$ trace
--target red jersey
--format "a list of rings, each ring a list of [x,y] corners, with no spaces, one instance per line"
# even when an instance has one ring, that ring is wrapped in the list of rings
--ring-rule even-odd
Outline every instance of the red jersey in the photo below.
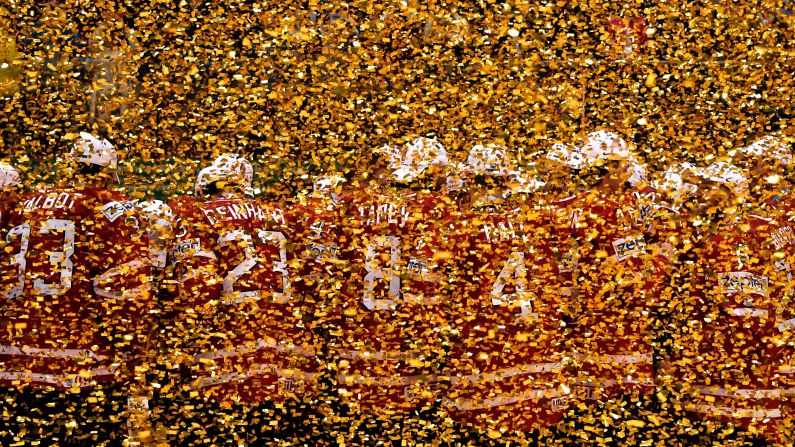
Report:
[[[550,218],[545,211],[516,209],[506,210],[483,208],[461,221],[462,230],[466,237],[466,251],[460,259],[459,274],[466,279],[460,300],[453,302],[457,312],[452,320],[459,336],[455,337],[448,365],[451,383],[444,405],[453,418],[483,431],[496,427],[511,432],[528,432],[540,426],[555,424],[565,409],[568,391],[563,382],[563,331],[560,312],[559,261],[560,256]]]
[[[449,198],[442,194],[408,191],[402,194],[375,192],[370,195],[352,198],[348,204],[348,218],[344,225],[345,235],[344,254],[345,268],[341,294],[330,314],[336,317],[329,346],[339,372],[338,378],[341,398],[370,411],[402,412],[421,407],[436,398],[437,380],[442,371],[448,331],[446,314],[455,287],[450,278],[454,270],[453,239],[450,224],[456,212]]]
[[[292,224],[296,238],[296,249],[298,276],[302,280],[296,285],[305,289],[303,295],[316,297],[319,305],[325,306],[330,300],[330,295],[337,285],[339,269],[342,263],[341,239],[343,234],[342,224],[344,213],[344,204],[337,196],[316,194],[308,197],[304,200],[287,208],[288,219]],[[322,322],[323,316],[316,313],[318,325]],[[316,307],[317,313],[322,311]]]
[[[795,240],[792,233],[772,218],[751,215],[724,227],[704,239],[697,249],[698,259],[690,274],[688,318],[672,355],[674,372],[690,398],[685,408],[698,417],[728,421],[746,427],[752,425],[761,430],[772,431],[781,418],[780,404],[781,392],[775,389],[774,377],[778,350],[775,342],[778,332],[776,321],[776,308],[787,289],[789,270],[786,252],[791,251]]]
[[[7,193],[0,191],[1,198],[0,199],[0,230],[4,235],[7,230],[10,222],[11,216],[17,205],[19,200],[19,195],[14,192],[9,192]]]
[[[594,189],[578,197],[569,198],[558,203],[559,209],[556,213],[562,220],[559,226],[569,237],[562,267],[563,287],[571,287],[571,300],[567,311],[570,324],[572,357],[578,364],[578,377],[574,383],[580,385],[586,399],[597,399],[603,392],[609,396],[627,389],[637,388],[646,391],[653,385],[653,310],[660,302],[660,287],[667,271],[668,257],[652,252],[650,245],[655,209],[650,201],[644,201],[642,196],[632,192],[605,194]]]
[[[786,426],[782,431],[795,432],[795,284],[793,277],[793,266],[795,266],[795,250],[793,246],[795,242],[795,206],[791,195],[785,195],[778,198],[773,204],[775,208],[780,226],[774,234],[779,245],[786,245],[786,258],[778,260],[778,268],[786,271],[786,277],[787,281],[785,293],[777,302],[776,317],[776,325],[778,333],[777,344],[779,348],[776,362],[774,386],[781,391],[782,409],[782,420]]]
[[[177,352],[184,352],[189,357],[188,380],[191,388],[211,400],[254,403],[265,400],[281,401],[313,393],[318,368],[314,340],[306,325],[313,309],[294,288],[299,274],[296,252],[302,234],[301,226],[289,221],[288,214],[278,207],[251,199],[219,199],[210,201],[188,200],[173,203],[172,208],[179,220],[173,258],[181,275],[175,329],[171,336]]]
[[[4,296],[0,306],[0,382],[11,386],[21,383],[62,388],[89,387],[99,382],[125,383],[129,378],[129,368],[117,368],[119,364],[127,366],[135,351],[145,345],[148,329],[143,322],[153,303],[149,288],[149,267],[146,261],[146,241],[138,227],[134,204],[124,197],[110,191],[85,188],[80,189],[48,188],[25,195],[9,218],[10,229],[5,236],[5,257],[2,261],[1,289]]]

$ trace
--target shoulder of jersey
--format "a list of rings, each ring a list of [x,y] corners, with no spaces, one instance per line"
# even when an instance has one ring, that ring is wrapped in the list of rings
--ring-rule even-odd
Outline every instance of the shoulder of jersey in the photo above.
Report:
[[[194,196],[179,196],[168,201],[168,205],[172,210],[176,218],[185,217],[183,216],[194,214],[197,212],[199,206],[202,202]]]
[[[137,214],[136,202],[125,195],[119,192],[101,189],[95,189],[93,190],[87,190],[96,198],[100,205],[101,213],[109,222],[116,222],[121,218],[130,216],[132,214]]]
[[[168,206],[174,210],[183,208],[191,206],[197,201],[196,197],[187,195],[179,196],[171,199],[167,202]]]
[[[737,222],[733,227],[734,231],[742,233],[747,233],[751,232],[762,233],[765,235],[780,225],[779,220],[772,216],[760,214],[749,214],[743,219]]]

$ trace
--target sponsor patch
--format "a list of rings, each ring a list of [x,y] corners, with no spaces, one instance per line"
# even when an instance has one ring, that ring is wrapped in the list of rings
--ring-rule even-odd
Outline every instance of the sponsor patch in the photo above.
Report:
[[[613,241],[613,246],[617,260],[622,261],[630,257],[645,253],[646,244],[643,235],[638,235],[619,239]]]

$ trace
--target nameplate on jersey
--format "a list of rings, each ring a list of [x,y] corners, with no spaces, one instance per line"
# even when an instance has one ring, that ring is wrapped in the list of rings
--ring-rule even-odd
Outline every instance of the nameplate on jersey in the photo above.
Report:
[[[102,213],[110,222],[113,222],[120,217],[124,215],[127,211],[134,210],[135,206],[132,202],[122,202],[114,201],[108,203],[103,206]]]
[[[487,224],[483,226],[482,230],[488,242],[497,241],[505,241],[522,240],[526,239],[523,223],[519,222],[515,226],[513,222],[500,222],[495,224]]]
[[[634,236],[629,236],[625,238],[614,240],[612,244],[615,251],[615,257],[618,261],[622,261],[630,257],[640,255],[645,252],[646,245],[645,240],[642,234]]]
[[[737,293],[750,294],[756,294],[762,296],[767,296],[768,282],[768,277],[755,275],[748,272],[726,272],[718,274],[719,291],[723,294],[733,294]]]
[[[377,205],[372,205],[368,207],[359,207],[359,215],[365,220],[364,223],[367,226],[386,224],[393,224],[405,226],[410,217],[410,213],[406,210],[405,206],[388,203]]]

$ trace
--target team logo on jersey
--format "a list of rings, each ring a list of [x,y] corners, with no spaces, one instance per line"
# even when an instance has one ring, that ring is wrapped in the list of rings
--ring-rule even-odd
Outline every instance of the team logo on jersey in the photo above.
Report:
[[[615,256],[618,261],[622,261],[633,256],[639,255],[645,252],[646,245],[645,240],[642,234],[637,234],[639,235],[614,240],[612,244],[615,251]]]
[[[725,294],[733,294],[737,293],[750,294],[755,294],[763,296],[767,296],[767,291],[769,282],[768,277],[755,275],[748,272],[725,272],[718,274],[718,282],[720,293]]]
[[[436,267],[434,264],[429,264],[428,260],[415,258],[410,258],[406,264],[406,272],[416,280],[425,282],[438,283],[441,281],[441,276],[433,271]]]
[[[560,396],[562,397],[552,398],[549,403],[553,411],[563,411],[569,407],[569,400],[568,396]]]
[[[789,245],[795,244],[795,233],[790,226],[784,226],[772,232],[771,236],[774,244],[777,249],[779,249]]]
[[[124,215],[129,211],[136,209],[134,203],[130,202],[124,202],[112,201],[103,206],[102,213],[110,222],[113,222],[120,217]]]

